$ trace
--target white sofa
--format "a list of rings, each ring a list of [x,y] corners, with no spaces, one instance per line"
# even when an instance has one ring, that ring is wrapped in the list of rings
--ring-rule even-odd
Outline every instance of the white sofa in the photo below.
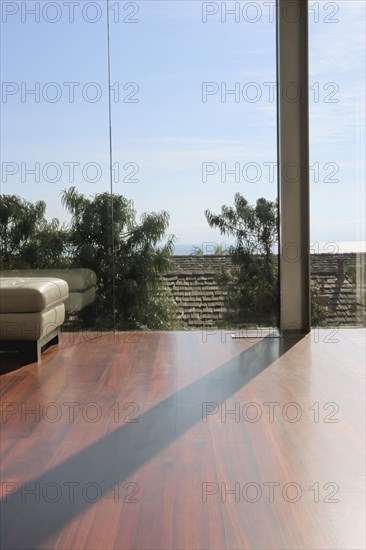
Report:
[[[23,363],[31,363],[39,360],[42,349],[49,345],[58,343],[60,328],[65,318],[65,303],[69,295],[68,284],[62,279],[48,277],[0,277],[0,351],[17,351],[21,353]]]
[[[33,269],[4,270],[0,271],[0,278],[17,277],[49,277],[61,279],[67,282],[69,289],[69,296],[65,304],[66,312],[76,312],[81,310],[94,301],[97,279],[95,272],[93,270],[84,268],[76,268],[74,269],[43,269],[39,270]]]

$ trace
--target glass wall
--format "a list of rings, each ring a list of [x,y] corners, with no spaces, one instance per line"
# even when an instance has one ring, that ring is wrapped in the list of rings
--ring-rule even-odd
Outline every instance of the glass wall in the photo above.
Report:
[[[97,327],[100,323],[100,305],[98,298],[102,291],[103,281],[96,277],[94,265],[103,266],[103,270],[109,270],[112,231],[110,209],[108,159],[108,91],[106,65],[106,32],[101,6],[100,12],[91,6],[84,10],[74,8],[70,12],[65,3],[43,3],[27,1],[2,4],[2,139],[2,269],[6,274],[54,276],[65,277],[69,285],[70,296],[67,305],[68,313],[66,327]],[[113,328],[112,301],[108,299],[103,302],[103,325]],[[106,202],[91,213],[82,197],[87,201],[96,194],[100,194],[100,200]]]
[[[338,326],[365,326],[365,121],[365,3],[351,0],[309,4],[310,86],[310,152],[312,248],[311,255],[313,294],[313,325]]]
[[[89,330],[202,329],[268,326],[278,325],[276,82],[276,36],[275,3],[169,1],[153,1],[111,2],[99,1],[70,6],[65,3],[14,2],[3,8],[2,161],[1,267],[3,274],[43,269],[66,278],[70,287],[66,330]],[[110,27],[111,81],[109,90],[107,46],[107,13]],[[109,92],[111,103],[112,169],[110,173]]]

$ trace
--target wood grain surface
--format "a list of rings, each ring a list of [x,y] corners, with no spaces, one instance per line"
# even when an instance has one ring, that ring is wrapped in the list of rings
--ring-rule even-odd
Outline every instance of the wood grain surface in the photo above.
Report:
[[[5,549],[181,549],[364,549],[364,403],[365,331],[355,330],[315,331],[298,341],[288,342],[275,338],[233,340],[225,333],[205,334],[198,332],[94,334],[62,334],[61,344],[46,351],[39,362],[1,375],[1,547]]]

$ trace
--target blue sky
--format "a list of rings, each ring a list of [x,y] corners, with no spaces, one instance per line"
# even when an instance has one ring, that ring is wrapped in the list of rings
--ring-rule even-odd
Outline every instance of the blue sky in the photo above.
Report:
[[[203,213],[206,208],[219,211],[222,204],[231,204],[237,190],[254,203],[258,197],[276,198],[277,181],[272,176],[276,159],[276,119],[275,102],[271,94],[275,80],[275,27],[268,2],[256,2],[245,12],[248,2],[240,2],[240,21],[229,15],[222,21],[221,2],[211,2],[209,9],[199,1],[157,1],[119,2],[111,0],[111,48],[113,95],[113,157],[119,168],[119,176],[114,183],[114,191],[133,199],[137,213],[167,209],[171,215],[170,232],[176,234],[179,244],[223,241],[220,235],[208,227]],[[108,157],[108,125],[106,35],[106,1],[76,1],[73,23],[66,2],[58,0],[58,6],[42,11],[47,2],[39,2],[39,23],[25,10],[37,7],[37,2],[2,2],[2,192],[18,194],[30,200],[46,200],[48,216],[68,220],[60,204],[59,192],[73,184],[85,194],[109,190]],[[365,89],[365,2],[343,0],[336,2],[310,2],[310,65],[311,163],[312,241],[354,241],[364,239],[365,159],[364,111]],[[216,83],[211,89],[218,92],[202,101],[203,82]],[[233,88],[239,85],[239,103],[232,94],[222,101],[220,91]],[[202,180],[202,163],[211,163],[207,169],[217,167],[218,173]],[[222,165],[229,170],[240,167],[240,179],[228,174],[226,181],[222,181]],[[39,102],[24,90],[40,86]],[[40,181],[24,170],[39,165]],[[217,8],[218,12],[202,20],[202,11]],[[68,81],[74,83],[74,102],[70,102]],[[122,180],[137,167],[138,172],[129,181]],[[70,163],[75,163],[74,181],[70,177]],[[122,19],[136,19],[137,23],[127,23]],[[129,96],[137,102],[123,102]],[[227,10],[236,2],[226,2]],[[95,94],[101,94],[97,101],[92,102]],[[120,16],[115,20],[117,3]],[[51,102],[58,92],[60,100]]]

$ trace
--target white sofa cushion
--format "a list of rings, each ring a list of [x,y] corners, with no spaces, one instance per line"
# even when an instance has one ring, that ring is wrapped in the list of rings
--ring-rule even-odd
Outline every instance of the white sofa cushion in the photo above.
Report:
[[[30,313],[39,312],[53,307],[64,302],[68,298],[69,292],[68,285],[65,280],[55,278],[21,277],[16,278],[12,277],[4,277],[0,279],[0,311],[2,314],[9,313]]]
[[[65,319],[65,307],[62,302],[49,309],[37,312],[29,313],[1,313],[0,320],[0,340],[5,341],[34,341],[44,338],[50,334],[56,329],[61,326]]]
[[[94,302],[95,298],[96,291],[94,286],[82,292],[70,292],[68,298],[65,303],[65,307],[66,311],[71,312],[76,312],[80,311],[90,304]]]
[[[73,269],[30,269],[4,270],[0,271],[0,277],[38,277],[57,278],[65,280],[68,284],[70,292],[80,292],[96,285],[97,279],[95,272],[93,270],[85,268],[77,268]]]

